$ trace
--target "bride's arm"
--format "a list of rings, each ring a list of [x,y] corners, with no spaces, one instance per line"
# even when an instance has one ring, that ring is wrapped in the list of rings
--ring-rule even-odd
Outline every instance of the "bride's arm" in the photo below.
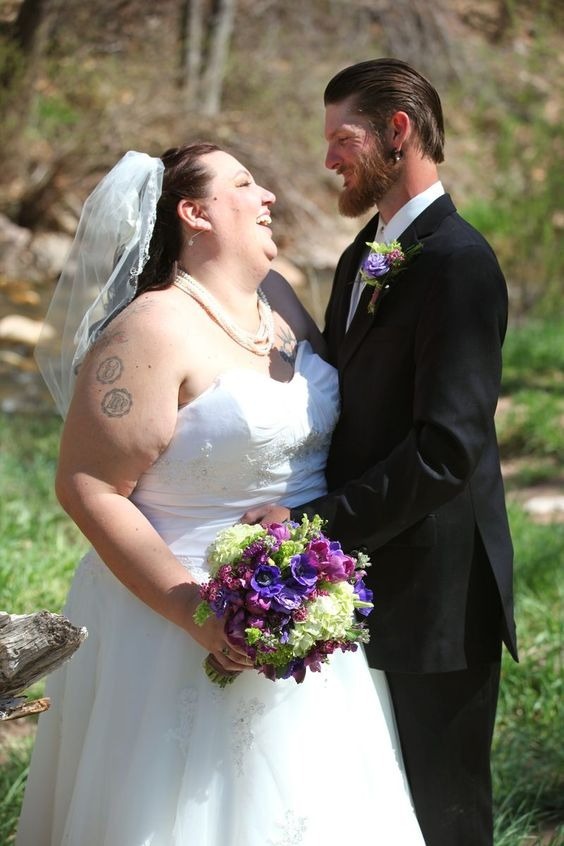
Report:
[[[129,498],[142,474],[152,465],[168,444],[174,431],[177,414],[179,389],[183,376],[175,313],[157,291],[139,298],[109,326],[82,365],[63,432],[56,483],[56,493],[62,505],[114,574],[135,595],[154,610],[186,631],[228,668],[242,669],[228,660],[221,651],[226,642],[222,621],[212,619],[203,627],[195,625],[192,615],[199,600],[198,588],[149,522]]]
[[[327,350],[325,341],[314,320],[301,302],[289,282],[277,271],[271,270],[262,283],[261,287],[265,293],[273,311],[278,313],[283,320],[291,329],[297,341],[308,340],[311,344],[314,351],[324,358],[327,358]]]

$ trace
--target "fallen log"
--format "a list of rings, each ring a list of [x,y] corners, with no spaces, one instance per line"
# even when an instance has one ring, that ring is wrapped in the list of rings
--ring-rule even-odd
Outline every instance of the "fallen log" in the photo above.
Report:
[[[47,710],[50,703],[48,698],[28,701],[22,693],[35,682],[55,669],[70,658],[87,636],[86,628],[76,626],[63,616],[43,610],[32,614],[13,615],[0,610],[0,720],[14,719]]]

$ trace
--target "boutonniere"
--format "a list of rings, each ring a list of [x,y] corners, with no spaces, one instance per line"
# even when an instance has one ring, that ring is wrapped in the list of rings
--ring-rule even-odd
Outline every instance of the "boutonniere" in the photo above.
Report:
[[[406,268],[413,256],[421,250],[423,245],[419,242],[403,250],[399,242],[395,240],[389,243],[367,242],[371,251],[362,264],[360,270],[360,276],[363,282],[374,288],[368,307],[368,313],[373,315],[381,292],[393,278]]]

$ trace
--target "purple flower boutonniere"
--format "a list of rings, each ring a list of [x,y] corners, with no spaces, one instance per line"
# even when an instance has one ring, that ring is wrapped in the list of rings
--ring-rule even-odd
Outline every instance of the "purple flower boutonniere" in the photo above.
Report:
[[[376,310],[376,306],[381,292],[390,280],[405,269],[412,257],[422,249],[422,243],[417,243],[411,246],[404,251],[398,241],[394,239],[391,243],[366,242],[371,251],[361,266],[360,275],[363,282],[374,288],[368,307],[368,313],[372,315]]]

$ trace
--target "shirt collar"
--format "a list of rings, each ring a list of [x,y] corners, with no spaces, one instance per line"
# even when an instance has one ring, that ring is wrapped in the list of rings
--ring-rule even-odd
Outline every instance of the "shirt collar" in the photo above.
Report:
[[[441,182],[437,181],[424,191],[409,200],[405,205],[401,207],[384,227],[381,240],[388,243],[398,238],[428,206],[445,193],[444,188]]]

